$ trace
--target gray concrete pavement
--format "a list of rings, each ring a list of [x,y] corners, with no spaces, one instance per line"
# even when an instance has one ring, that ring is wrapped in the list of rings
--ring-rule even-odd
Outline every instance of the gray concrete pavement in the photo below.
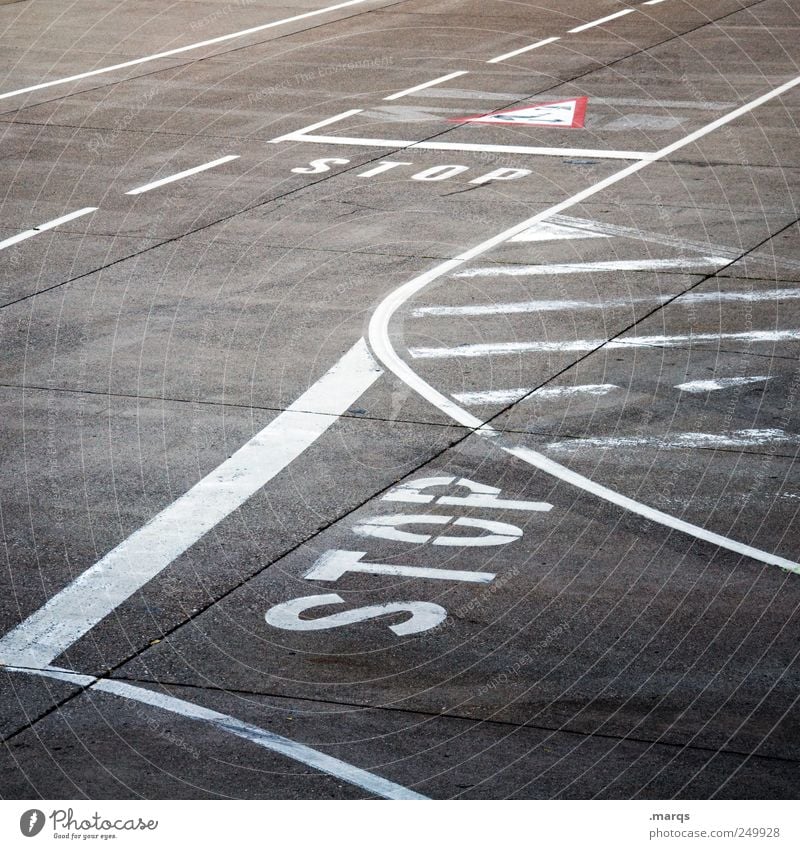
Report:
[[[241,3],[96,4],[63,10],[54,1],[0,5],[0,133],[5,192],[0,201],[2,532],[6,565],[0,614],[3,798],[357,798],[415,793],[436,798],[794,798],[797,792],[798,586],[798,290],[797,13],[782,0],[641,4],[591,0],[542,4],[422,0],[366,0],[326,11],[324,2]],[[464,123],[453,119],[587,97],[575,127]],[[330,768],[270,748],[269,732],[337,760]],[[602,26],[580,27],[618,11],[628,12]],[[403,94],[457,70],[465,74]],[[247,722],[249,739],[230,732]]]

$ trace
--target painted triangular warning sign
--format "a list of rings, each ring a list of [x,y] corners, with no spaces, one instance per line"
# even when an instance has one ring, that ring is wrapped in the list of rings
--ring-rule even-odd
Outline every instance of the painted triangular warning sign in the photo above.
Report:
[[[538,126],[546,127],[583,128],[588,99],[586,96],[564,100],[521,107],[501,112],[491,113],[450,120],[460,123],[471,123]]]

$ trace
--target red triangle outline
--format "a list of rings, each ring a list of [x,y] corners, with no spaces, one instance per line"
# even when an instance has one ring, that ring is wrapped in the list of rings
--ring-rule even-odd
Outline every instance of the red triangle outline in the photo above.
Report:
[[[554,101],[530,104],[512,109],[504,110],[500,112],[479,114],[462,118],[451,118],[446,120],[453,123],[483,123],[493,125],[512,125],[521,126],[517,121],[501,121],[495,120],[482,122],[481,119],[491,118],[539,107],[558,105],[566,103],[575,103],[575,109],[572,125],[556,125],[546,122],[529,122],[526,126],[536,126],[559,129],[570,129],[583,128],[588,104],[588,95]]]

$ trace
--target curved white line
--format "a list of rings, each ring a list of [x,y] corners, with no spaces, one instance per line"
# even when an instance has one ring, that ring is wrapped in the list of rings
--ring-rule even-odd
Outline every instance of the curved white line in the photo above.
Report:
[[[459,406],[427,383],[400,358],[390,340],[389,325],[397,310],[432,282],[533,226],[579,203],[738,118],[800,84],[800,77],[796,77],[654,153],[650,158],[633,163],[593,185],[527,219],[409,281],[392,292],[379,304],[369,323],[368,339],[375,356],[399,379],[459,424],[495,441],[500,436],[499,432]],[[655,522],[756,560],[800,574],[800,564],[738,542],[664,513],[598,484],[537,452],[521,446],[510,448],[498,445],[504,451],[561,480]]]

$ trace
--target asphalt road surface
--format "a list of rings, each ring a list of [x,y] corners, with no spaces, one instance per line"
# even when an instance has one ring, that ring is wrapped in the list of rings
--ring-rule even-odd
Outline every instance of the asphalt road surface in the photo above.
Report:
[[[800,260],[798,127],[800,10],[794,0],[542,0],[256,0],[155,2],[25,0],[0,5],[0,335],[2,591],[0,595],[0,794],[5,798],[795,798],[799,781],[800,481]]]

